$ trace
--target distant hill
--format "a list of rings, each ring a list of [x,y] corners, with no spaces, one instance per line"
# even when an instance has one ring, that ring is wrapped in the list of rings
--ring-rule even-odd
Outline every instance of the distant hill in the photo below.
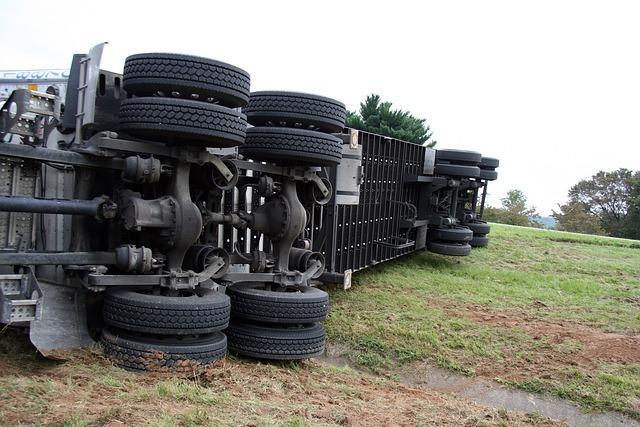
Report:
[[[545,216],[543,217],[535,218],[535,220],[543,224],[544,228],[549,229],[555,229],[557,222],[558,221],[554,218],[549,216]]]

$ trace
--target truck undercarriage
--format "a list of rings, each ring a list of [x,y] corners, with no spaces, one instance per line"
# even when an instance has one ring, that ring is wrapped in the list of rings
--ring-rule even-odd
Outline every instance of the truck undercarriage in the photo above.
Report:
[[[189,369],[223,358],[227,351],[262,359],[300,359],[317,356],[324,351],[325,332],[321,322],[328,316],[329,296],[315,285],[338,282],[348,289],[352,272],[421,249],[452,256],[469,255],[472,246],[486,246],[489,227],[482,219],[488,181],[496,179],[498,161],[470,151],[438,150],[344,127],[346,112],[343,103],[320,96],[289,92],[250,92],[250,74],[234,66],[209,59],[173,54],[141,54],[128,57],[122,74],[100,70],[101,44],[74,57],[65,98],[25,89],[14,91],[0,111],[0,278],[0,322],[29,329],[31,341],[45,357],[63,349],[87,346],[100,339],[106,354],[119,366],[134,370]]]

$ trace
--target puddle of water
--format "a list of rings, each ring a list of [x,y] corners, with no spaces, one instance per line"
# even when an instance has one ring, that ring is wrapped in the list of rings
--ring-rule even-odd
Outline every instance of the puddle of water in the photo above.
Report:
[[[640,423],[621,414],[612,412],[598,413],[585,413],[576,404],[557,398],[547,397],[509,388],[495,382],[483,379],[467,377],[424,363],[420,365],[415,365],[401,373],[400,380],[403,384],[420,387],[439,392],[455,394],[481,405],[515,411],[529,413],[536,412],[551,419],[564,422],[571,426],[607,427],[630,426],[640,427]],[[358,369],[350,364],[347,358],[330,350],[326,356],[316,359],[320,362],[339,367],[350,367]]]
[[[453,374],[443,369],[425,364],[412,372],[406,372],[400,377],[403,383],[427,388],[436,391],[452,393],[462,396],[482,405],[522,412],[537,412],[551,419],[565,422],[571,426],[640,426],[637,422],[623,415],[611,412],[599,413],[585,413],[576,405],[561,399],[549,397],[512,389],[492,381]]]

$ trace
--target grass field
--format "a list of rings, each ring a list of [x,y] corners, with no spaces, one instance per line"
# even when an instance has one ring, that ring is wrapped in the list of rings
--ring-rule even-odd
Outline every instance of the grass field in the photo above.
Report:
[[[640,245],[633,241],[498,225],[492,225],[490,248],[474,250],[471,256],[457,260],[424,252],[411,255],[397,262],[385,263],[356,276],[355,289],[349,292],[334,292],[328,328],[331,340],[350,347],[349,357],[354,361],[377,372],[393,375],[400,366],[426,359],[443,367],[466,374],[491,378],[524,389],[571,399],[590,409],[619,411],[640,419]]]
[[[45,360],[37,355],[25,337],[11,330],[0,331],[0,419],[3,425],[28,424],[81,426],[90,425],[167,425],[445,425],[553,425],[551,421],[536,414],[523,414],[483,407],[456,396],[404,385],[396,380],[427,362],[467,375],[495,379],[511,386],[572,399],[588,409],[616,410],[640,419],[640,249],[637,242],[495,225],[492,229],[490,248],[474,250],[470,257],[455,259],[421,252],[355,275],[355,286],[349,291],[332,291],[331,315],[327,322],[330,346],[339,349],[363,370],[336,368],[317,361],[279,364],[265,364],[230,357],[193,378],[171,378],[156,374],[139,375],[116,368],[100,356],[99,349],[79,352],[63,362]]]

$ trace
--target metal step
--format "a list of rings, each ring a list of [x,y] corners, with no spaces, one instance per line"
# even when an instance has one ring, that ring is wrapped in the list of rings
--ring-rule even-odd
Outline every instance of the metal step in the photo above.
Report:
[[[28,280],[28,276],[23,274],[4,274],[0,276],[0,291],[3,295],[8,296],[20,295],[23,288]]]
[[[7,308],[3,307],[3,312],[2,321],[6,323],[13,323],[31,321],[37,319],[37,315],[38,299],[9,299]]]
[[[39,319],[41,315],[41,304],[43,294],[37,281],[30,268],[25,274],[0,274],[0,322],[7,324],[14,324],[24,322],[28,322]]]

